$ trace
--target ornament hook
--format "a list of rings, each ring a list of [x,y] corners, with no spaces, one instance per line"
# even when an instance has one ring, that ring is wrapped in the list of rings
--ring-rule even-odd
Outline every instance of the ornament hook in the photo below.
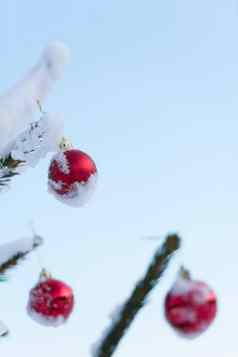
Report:
[[[40,273],[40,279],[38,280],[43,281],[53,278],[52,277],[52,275],[44,268],[43,268]]]
[[[191,280],[191,275],[189,270],[188,270],[183,266],[181,266],[179,272],[179,277],[181,277],[183,279],[187,280]]]
[[[63,137],[62,137],[60,142],[59,143],[59,149],[63,151],[70,149],[74,146],[72,144],[67,138]]]

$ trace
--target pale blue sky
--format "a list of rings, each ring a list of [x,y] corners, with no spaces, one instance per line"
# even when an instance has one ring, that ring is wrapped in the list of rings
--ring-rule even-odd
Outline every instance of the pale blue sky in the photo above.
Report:
[[[73,209],[58,202],[46,192],[47,169],[50,157],[15,180],[11,191],[1,196],[2,204],[1,225],[2,243],[29,234],[27,223],[33,219],[39,232],[46,238],[46,244],[38,256],[34,255],[11,274],[9,283],[1,286],[1,319],[7,322],[13,332],[10,338],[1,343],[1,354],[5,356],[46,357],[56,356],[87,357],[92,343],[99,338],[112,310],[125,299],[144,270],[158,243],[140,239],[145,235],[162,235],[171,230],[177,230],[184,238],[184,247],[167,272],[163,281],[153,294],[148,306],[141,312],[114,357],[155,357],[161,355],[181,357],[237,357],[237,306],[238,288],[236,283],[238,240],[238,199],[237,138],[238,54],[237,47],[238,13],[237,1],[222,0],[112,1],[26,1],[9,0],[1,4],[0,18],[1,64],[1,91],[12,84],[35,62],[44,46],[54,40],[64,41],[72,50],[72,61],[45,106],[46,110],[64,112],[66,132],[76,146],[88,152],[96,161],[100,176],[98,189],[89,205],[81,209]],[[177,268],[182,262],[191,269],[195,277],[207,281],[217,292],[219,299],[219,313],[216,322],[208,332],[196,340],[188,341],[178,337],[165,322],[163,316],[163,297],[173,281]],[[74,313],[65,328],[53,329],[39,326],[27,316],[25,309],[29,290],[36,281],[41,264],[49,268],[56,277],[63,279],[74,287],[77,303]]]

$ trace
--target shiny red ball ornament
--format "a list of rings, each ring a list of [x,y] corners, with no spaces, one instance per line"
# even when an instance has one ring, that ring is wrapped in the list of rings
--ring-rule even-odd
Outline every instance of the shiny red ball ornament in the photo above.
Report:
[[[29,297],[27,308],[28,313],[32,319],[43,325],[56,327],[61,325],[66,322],[70,315],[73,309],[74,303],[74,298],[72,289],[68,285],[61,281],[52,278],[48,273],[43,270],[41,274],[39,282],[36,285],[30,292]]]
[[[56,198],[66,204],[77,207],[83,205],[88,201],[95,189],[97,178],[97,170],[94,162],[88,154],[76,149],[65,149],[67,150],[62,150],[55,155],[51,161],[48,174],[48,186],[49,192],[53,193]]]
[[[179,277],[172,288],[168,293],[165,300],[165,315],[167,320],[174,329],[181,335],[185,337],[197,337],[209,327],[215,318],[217,310],[217,301],[216,296],[212,289],[205,283],[200,281],[196,281],[191,279],[188,272],[182,269]]]

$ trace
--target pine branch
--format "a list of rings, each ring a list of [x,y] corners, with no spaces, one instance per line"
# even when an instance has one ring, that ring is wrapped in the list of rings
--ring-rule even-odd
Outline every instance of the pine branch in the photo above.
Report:
[[[17,175],[18,175],[18,173],[11,171],[6,171],[6,173],[1,173],[0,180],[0,186],[3,187],[8,185],[11,180],[11,178]]]
[[[168,235],[164,243],[156,252],[149,266],[145,275],[136,285],[131,295],[121,309],[117,319],[113,322],[111,327],[106,332],[101,341],[97,344],[97,348],[93,352],[93,357],[108,357],[112,356],[121,340],[125,334],[138,313],[144,306],[146,304],[149,293],[153,290],[166,269],[171,258],[174,252],[179,249],[181,243],[179,237],[175,234],[173,235]]]
[[[11,152],[5,149],[11,141],[12,142],[22,130],[32,121],[34,114],[37,109],[36,103],[38,99],[42,104],[50,92],[55,82],[61,77],[64,72],[65,66],[68,61],[70,56],[69,49],[64,44],[56,42],[51,44],[47,47],[36,65],[27,72],[23,79],[19,81],[7,91],[0,96],[0,157]]]
[[[5,274],[8,270],[15,266],[22,260],[31,252],[38,247],[43,244],[43,239],[39,236],[36,235],[32,237],[34,238],[28,238],[19,240],[15,242],[0,246],[0,273],[1,275]]]
[[[8,156],[4,158],[0,158],[0,190],[5,186],[7,186],[13,177],[19,174],[19,173],[15,171],[16,168],[20,166],[23,162],[23,161],[13,159],[10,154]]]
[[[0,159],[0,165],[2,168],[5,167],[9,169],[14,169],[18,167],[23,161],[13,159],[9,153],[9,155],[5,157]]]

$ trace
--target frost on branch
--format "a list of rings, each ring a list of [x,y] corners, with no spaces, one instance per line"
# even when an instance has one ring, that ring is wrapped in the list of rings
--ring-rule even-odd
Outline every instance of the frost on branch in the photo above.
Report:
[[[39,160],[45,157],[48,152],[57,151],[59,142],[63,135],[63,123],[58,116],[52,115],[44,114],[41,119],[30,124],[27,130],[20,134],[17,138],[12,144],[9,148],[12,157],[16,160],[24,161],[26,165],[33,167],[37,164]]]
[[[13,87],[0,97],[0,157],[2,157],[9,153],[6,152],[6,147],[22,132],[27,125],[32,122],[33,114],[37,109],[37,101],[43,102],[50,90],[55,80],[59,79],[63,73],[64,67],[69,58],[69,49],[60,43],[55,43],[46,48],[37,64],[28,72],[24,79],[20,81]]]
[[[0,246],[0,274],[5,274],[7,270],[8,270],[14,266],[16,266],[20,260],[24,258],[31,252],[43,244],[43,240],[40,236],[36,235],[32,236],[34,237],[20,239],[11,243],[8,243]]]
[[[1,321],[0,322],[0,337],[6,337],[9,333],[8,327]]]
[[[57,151],[59,143],[63,135],[63,122],[58,115],[49,115],[45,113],[40,120],[31,123],[27,129],[16,138],[16,140],[9,144],[7,148],[5,148],[6,156],[0,159],[0,192],[8,188],[8,186],[13,176],[17,175],[28,166],[33,167],[37,164],[40,159],[45,157],[48,152]]]
[[[22,162],[17,160],[12,159],[12,158],[9,154],[8,156],[4,158],[0,158],[0,192],[8,188],[8,185],[12,177],[19,174],[15,171],[16,166],[17,167],[21,167],[20,166]]]
[[[17,265],[19,261],[23,259],[31,252],[43,244],[43,238],[35,234],[33,237],[20,239],[11,243],[5,244],[0,246],[0,274],[1,278],[5,276],[3,275],[11,268]],[[8,335],[9,333],[8,327],[0,320],[0,338]],[[4,281],[4,279],[1,280]]]

